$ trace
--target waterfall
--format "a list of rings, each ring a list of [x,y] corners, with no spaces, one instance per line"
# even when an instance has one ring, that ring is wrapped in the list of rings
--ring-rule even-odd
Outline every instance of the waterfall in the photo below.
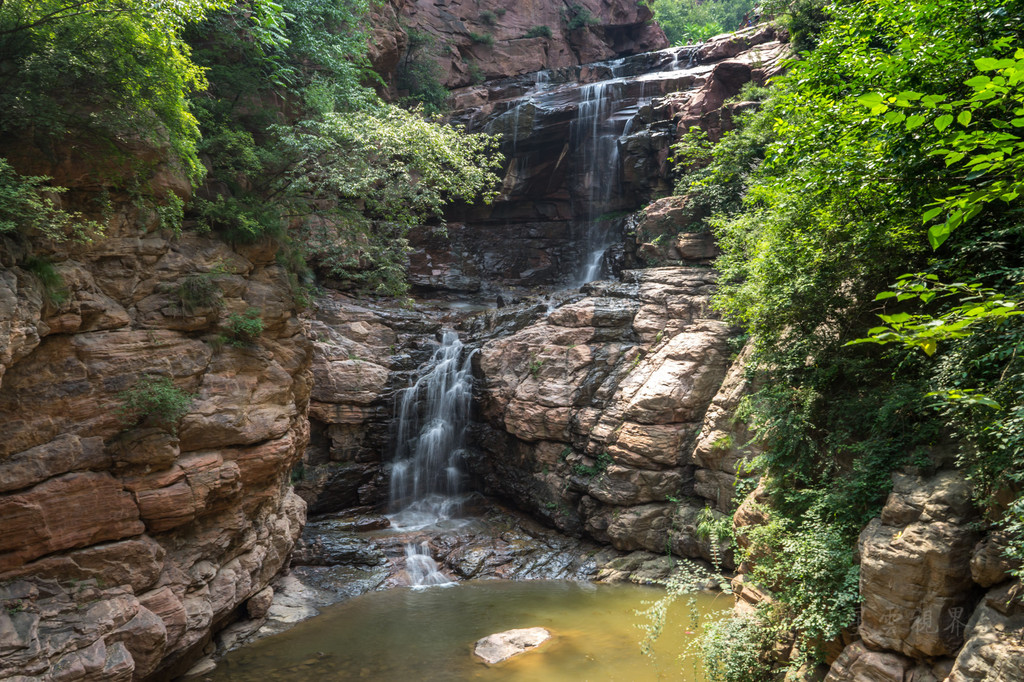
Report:
[[[445,331],[441,343],[426,366],[425,370],[414,384],[400,392],[396,401],[396,435],[390,482],[390,507],[393,526],[403,529],[414,529],[428,527],[457,516],[460,511],[463,473],[459,465],[465,430],[468,422],[472,388],[470,354],[463,359],[463,345],[454,331]]]
[[[424,541],[419,543],[413,542],[407,543],[405,547],[406,565],[406,574],[410,584],[414,589],[435,586],[445,587],[457,584],[439,571],[438,565],[430,555],[428,543]]]
[[[587,205],[581,213],[584,220],[585,240],[585,258],[576,279],[580,285],[601,277],[604,254],[615,237],[600,218],[607,210],[610,200],[621,190],[621,173],[618,142],[621,132],[617,118],[613,114],[613,102],[617,97],[622,81],[615,79],[586,85],[581,88],[581,99],[576,119],[571,126],[571,135],[576,156],[578,178],[585,183]],[[613,77],[621,64],[612,64]]]
[[[624,159],[646,156],[645,163],[660,163],[644,139],[632,150],[626,147],[640,128],[652,126],[651,112],[640,112],[657,98],[700,86],[714,67],[699,65],[700,46],[687,46],[556,70],[541,70],[495,92],[494,110],[479,127],[486,132],[505,134],[505,152],[509,159],[501,211],[492,212],[491,219],[501,217],[506,223],[571,221],[571,247],[553,254],[551,267],[562,282],[575,286],[604,277],[607,249],[617,242],[622,222],[613,217],[633,209],[653,189],[638,181],[637,169],[648,173],[647,168],[624,169]],[[651,129],[649,140],[660,145],[670,133],[666,123],[657,130]],[[526,230],[544,241],[546,225],[535,230],[532,225]],[[518,200],[536,195],[544,198],[531,206]],[[559,205],[568,198],[567,212]],[[476,107],[467,116],[476,116]]]

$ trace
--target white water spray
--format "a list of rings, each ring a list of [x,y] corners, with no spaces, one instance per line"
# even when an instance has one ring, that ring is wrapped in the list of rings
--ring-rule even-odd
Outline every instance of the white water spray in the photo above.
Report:
[[[391,466],[390,501],[392,527],[401,530],[416,530],[435,527],[458,516],[461,510],[463,473],[460,464],[465,430],[468,423],[472,389],[470,354],[463,358],[463,345],[455,332],[447,331],[417,382],[397,395],[397,406],[395,455]],[[406,545],[406,570],[411,586],[418,587],[454,584],[438,569],[426,542],[411,542]]]

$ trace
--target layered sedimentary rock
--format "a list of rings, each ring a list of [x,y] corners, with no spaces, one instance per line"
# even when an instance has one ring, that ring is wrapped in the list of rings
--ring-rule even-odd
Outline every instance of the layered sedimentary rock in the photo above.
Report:
[[[311,442],[303,461],[305,472],[297,490],[310,504],[310,514],[325,513],[356,506],[378,504],[387,497],[387,481],[381,470],[382,455],[389,450],[396,392],[407,386],[417,368],[429,357],[441,326],[453,323],[445,311],[425,306],[414,312],[397,306],[367,305],[343,294],[327,292],[316,301],[310,325],[314,351],[312,364],[314,383],[310,408]]]
[[[707,413],[730,368],[729,327],[714,317],[707,304],[716,279],[711,271],[697,267],[653,269],[626,273],[623,283],[599,282],[586,287],[589,295],[558,307],[542,320],[514,334],[485,343],[478,356],[484,424],[475,427],[475,441],[485,453],[472,464],[489,491],[509,499],[569,532],[581,532],[622,550],[670,551],[680,555],[718,559],[709,541],[697,539],[698,516],[704,508],[729,504],[718,485],[697,485],[697,473],[732,476],[736,467],[726,458],[712,458],[701,448],[702,468],[694,460],[694,444],[702,434],[711,437],[727,400],[722,396],[712,416]]]
[[[396,72],[412,60],[433,63],[437,79],[448,88],[457,88],[487,79],[507,77],[541,70],[568,67],[667,47],[668,42],[659,26],[651,22],[652,14],[648,8],[630,0],[582,0],[571,5],[537,1],[502,3],[491,0],[437,3],[426,0],[392,0],[377,12],[370,56],[374,69],[390,83],[394,83]]]
[[[89,243],[52,243],[5,237],[0,249],[0,414],[4,414],[0,458],[0,677],[101,680],[143,679],[183,661],[205,645],[213,630],[268,583],[283,566],[304,522],[305,505],[288,487],[288,473],[307,444],[310,348],[296,314],[287,274],[275,261],[272,247],[233,248],[212,239],[159,231],[157,213],[113,193],[106,234]],[[194,397],[183,418],[172,424],[145,413],[129,420],[121,412],[126,389],[157,386],[160,377]],[[20,171],[50,175],[84,197],[96,189],[88,185],[95,162],[70,153],[47,166],[44,154]],[[229,316],[255,309],[264,330],[253,340],[240,338],[230,329]],[[149,184],[157,192],[187,192],[188,182],[159,164]]]

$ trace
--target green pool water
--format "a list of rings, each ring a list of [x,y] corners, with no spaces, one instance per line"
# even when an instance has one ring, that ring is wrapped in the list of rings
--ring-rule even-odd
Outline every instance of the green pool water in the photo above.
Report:
[[[695,594],[695,604],[681,598],[671,609],[668,625],[655,646],[654,656],[641,655],[639,644],[644,634],[637,626],[647,621],[635,613],[664,593],[657,589],[631,585],[603,586],[557,581],[481,581],[419,591],[399,589],[367,594],[338,605],[280,635],[267,638],[229,654],[207,680],[320,681],[357,679],[402,682],[463,680],[553,682],[680,680],[690,682],[702,679],[693,654],[679,658],[695,637],[691,613],[695,608],[702,621],[720,618],[731,606],[731,598],[717,593]],[[474,641],[487,635],[511,629],[538,626],[549,629],[554,637],[538,649],[489,667],[471,654]]]

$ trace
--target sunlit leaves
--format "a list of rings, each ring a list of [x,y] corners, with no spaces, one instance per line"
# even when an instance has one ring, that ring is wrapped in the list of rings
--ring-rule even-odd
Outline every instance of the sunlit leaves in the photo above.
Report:
[[[159,149],[169,143],[193,180],[198,180],[204,172],[194,148],[200,133],[187,101],[190,94],[206,86],[204,74],[191,60],[189,47],[181,40],[181,28],[231,4],[229,0],[42,0],[0,3],[0,52],[5,53],[4,86],[0,91],[0,108],[4,109],[0,130],[13,135],[30,128],[38,135],[101,135],[114,141],[140,137]]]
[[[998,325],[1011,317],[1024,314],[1024,298],[1009,296],[976,283],[940,283],[936,275],[915,274],[901,276],[890,289],[877,295],[875,301],[894,300],[898,303],[914,300],[925,306],[936,299],[956,299],[955,304],[934,315],[928,313],[900,311],[888,314],[878,314],[879,319],[886,324],[868,330],[868,336],[851,341],[847,345],[866,343],[886,344],[897,343],[922,350],[928,356],[936,354],[940,342],[971,336],[979,325]]]

